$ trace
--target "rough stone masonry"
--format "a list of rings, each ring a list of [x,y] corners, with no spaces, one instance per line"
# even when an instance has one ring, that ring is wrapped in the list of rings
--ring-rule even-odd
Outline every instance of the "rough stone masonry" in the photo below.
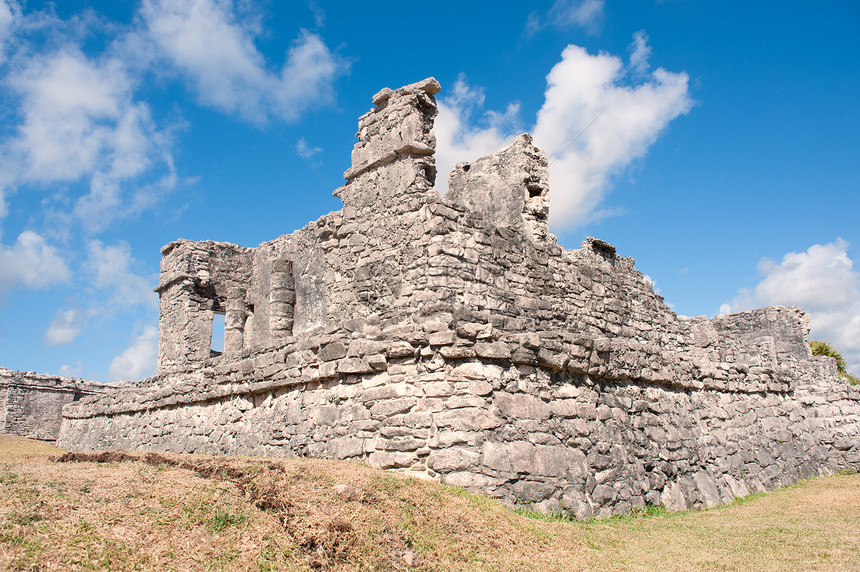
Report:
[[[63,406],[86,396],[105,393],[114,389],[115,385],[79,380],[79,379],[26,372],[11,371],[0,367],[0,434],[8,434],[49,441],[56,441],[59,433],[62,418],[61,413]]]
[[[549,187],[546,155],[525,134],[494,155],[454,166],[446,196],[436,193],[433,126],[439,82],[431,78],[396,90],[384,89],[373,97],[374,108],[362,116],[345,185],[334,191],[345,205],[294,232],[252,249],[220,242],[176,240],[161,249],[159,376],[111,394],[66,405],[58,444],[72,450],[132,449],[238,455],[307,456],[360,460],[484,492],[509,503],[526,503],[583,517],[621,513],[650,504],[664,504],[671,509],[709,507],[755,491],[771,489],[813,475],[860,468],[860,390],[838,380],[833,360],[812,357],[807,345],[808,317],[796,308],[772,307],[711,319],[676,316],[638,270],[610,244],[590,237],[575,251],[562,248],[548,229]],[[224,353],[211,351],[213,315],[225,314]]]

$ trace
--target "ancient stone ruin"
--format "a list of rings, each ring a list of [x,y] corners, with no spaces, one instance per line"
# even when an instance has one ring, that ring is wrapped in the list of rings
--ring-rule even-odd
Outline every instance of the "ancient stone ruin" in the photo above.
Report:
[[[60,430],[62,407],[87,396],[103,394],[114,389],[114,385],[79,380],[79,379],[26,372],[13,371],[0,367],[0,434],[7,434],[48,441],[56,441]]]
[[[360,460],[481,491],[510,503],[529,503],[545,510],[565,510],[579,517],[613,514],[660,502],[672,509],[712,506],[736,497],[844,468],[860,469],[860,390],[838,380],[833,360],[812,357],[807,345],[807,316],[795,308],[773,307],[709,319],[676,316],[638,270],[610,244],[590,237],[576,250],[562,249],[548,229],[549,185],[546,155],[525,134],[496,154],[456,166],[449,176],[450,192],[441,197],[435,189],[433,120],[439,83],[430,79],[395,90],[384,89],[373,97],[374,108],[362,117],[345,184],[335,192],[345,205],[294,232],[252,248],[219,242],[176,240],[161,249],[159,376],[111,394],[67,404],[58,445],[73,450],[133,449],[237,455],[308,456]],[[214,315],[225,315],[224,354],[210,350]]]

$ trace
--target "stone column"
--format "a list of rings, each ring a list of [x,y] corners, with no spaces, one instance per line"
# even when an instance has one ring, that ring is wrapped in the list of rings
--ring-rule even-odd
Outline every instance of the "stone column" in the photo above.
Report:
[[[344,174],[347,184],[334,191],[334,195],[342,199],[346,207],[388,209],[390,205],[404,203],[411,199],[432,198],[436,172],[434,157],[436,141],[432,127],[438,110],[434,95],[440,91],[440,84],[432,77],[395,90],[385,88],[373,96],[374,108],[359,119],[358,141],[352,152],[352,165]]]
[[[225,334],[224,349],[225,353],[230,352],[236,352],[244,348],[244,333],[246,318],[246,292],[244,288],[235,287],[229,291],[225,313]]]
[[[291,261],[282,259],[273,261],[270,279],[269,308],[269,329],[272,337],[282,337],[291,335],[294,321],[294,309],[296,297],[293,270],[293,265]]]

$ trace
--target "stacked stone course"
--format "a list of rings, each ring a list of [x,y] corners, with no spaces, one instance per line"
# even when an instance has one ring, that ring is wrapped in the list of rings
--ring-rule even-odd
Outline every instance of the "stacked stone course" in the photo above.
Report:
[[[48,441],[57,441],[62,417],[61,413],[63,406],[86,396],[101,394],[113,390],[114,386],[70,378],[27,372],[10,371],[0,366],[0,434],[7,434]]]
[[[546,155],[524,134],[500,153],[454,167],[446,197],[436,193],[432,126],[439,83],[432,79],[374,95],[375,108],[360,118],[358,138],[346,184],[335,192],[345,207],[253,250],[225,243],[177,241],[162,249],[159,377],[142,385],[65,407],[60,445],[74,450],[122,448],[227,454],[302,455],[364,460],[376,466],[402,470],[483,491],[512,503],[532,503],[546,510],[566,510],[580,517],[624,512],[635,506],[664,503],[671,508],[712,506],[751,491],[767,489],[840,468],[860,468],[860,392],[838,380],[831,360],[812,358],[806,344],[808,318],[798,309],[774,307],[714,319],[676,317],[639,271],[610,244],[590,237],[577,250],[564,250],[547,229],[549,189]],[[225,312],[225,354],[210,352],[212,316]]]

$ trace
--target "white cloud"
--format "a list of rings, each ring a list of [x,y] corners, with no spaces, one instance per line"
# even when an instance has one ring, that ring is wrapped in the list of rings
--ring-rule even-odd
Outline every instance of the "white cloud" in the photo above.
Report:
[[[620,59],[606,54],[590,55],[582,47],[568,46],[562,54],[562,61],[553,68],[547,77],[546,101],[539,112],[534,134],[536,141],[551,157],[550,180],[554,192],[551,197],[550,223],[562,227],[569,227],[583,222],[592,215],[608,190],[611,178],[634,160],[643,156],[672,119],[688,112],[692,105],[688,90],[688,77],[686,73],[672,73],[658,67],[643,83],[631,86],[624,83],[627,71]]]
[[[155,279],[142,276],[134,272],[133,268],[137,263],[131,255],[129,244],[121,241],[114,245],[105,245],[99,240],[91,240],[88,245],[88,258],[85,266],[93,274],[93,285],[100,289],[108,292],[106,299],[116,306],[129,307],[140,305],[156,308],[158,304],[158,296],[153,291]]]
[[[80,310],[74,309],[58,311],[56,318],[50,324],[45,334],[45,343],[50,346],[70,344],[81,332],[80,327],[84,318],[83,314]]]
[[[590,55],[581,47],[570,45],[562,52],[562,59],[548,74],[545,101],[538,113],[533,132],[536,142],[549,155],[551,193],[550,224],[557,229],[568,228],[609,214],[598,209],[611,184],[611,180],[634,160],[643,157],[672,119],[688,112],[692,105],[688,90],[688,76],[684,73],[671,73],[659,67],[636,84],[629,85],[630,70],[619,58],[606,54]],[[514,104],[503,113],[485,113],[478,121],[470,123],[470,115],[483,104],[483,92],[467,86],[462,76],[455,85],[452,95],[441,100],[436,130],[438,175],[437,187],[445,191],[449,167],[458,161],[469,161],[498,150],[517,134],[519,108]]]
[[[86,329],[86,325],[95,321],[114,318],[118,312],[128,312],[140,306],[151,312],[158,307],[158,295],[152,291],[156,276],[146,277],[134,272],[139,263],[132,257],[129,245],[121,241],[113,245],[106,245],[99,240],[91,240],[87,245],[88,256],[82,266],[81,278],[89,285],[87,300],[77,308],[59,310],[45,332],[44,341],[49,346],[63,345],[71,343]]]
[[[254,38],[260,32],[258,24],[238,18],[231,0],[145,0],[140,9],[148,34],[161,54],[185,75],[201,103],[227,113],[235,113],[252,122],[260,122],[260,116],[272,114],[284,120],[295,120],[307,109],[332,101],[334,94],[332,82],[345,66],[331,52],[318,35],[302,30],[287,53],[285,62],[279,73],[270,72],[264,57],[255,47]]]
[[[157,327],[153,325],[147,325],[141,334],[136,336],[129,346],[119,355],[113,359],[109,368],[109,377],[111,381],[137,380],[154,375],[157,369],[158,331]]]
[[[4,0],[0,0],[0,63],[5,62],[6,42],[11,35],[16,15],[20,10],[17,3]]]
[[[439,113],[435,121],[434,132],[437,140],[436,161],[438,173],[435,187],[443,194],[448,188],[448,175],[456,162],[468,161],[496,152],[512,140],[521,126],[519,119],[519,107],[516,103],[509,105],[505,113],[485,112],[477,121],[481,126],[470,125],[470,121],[474,113],[481,110],[484,102],[483,90],[469,85],[464,74],[460,74],[449,95],[438,102]]]
[[[144,110],[129,101],[127,94],[131,88],[130,81],[119,61],[110,60],[102,64],[90,61],[75,46],[67,46],[58,52],[28,61],[26,68],[10,78],[10,84],[21,97],[24,120],[14,144],[26,162],[19,179],[29,182],[51,182],[61,180],[76,180],[100,167],[101,163],[118,176],[137,175],[146,165],[145,153],[140,153],[144,138],[139,127],[134,127]]]
[[[21,285],[34,288],[44,288],[54,284],[65,282],[70,278],[70,272],[65,262],[56,249],[37,233],[28,230],[21,233],[12,247],[0,246],[0,294],[10,288]]]
[[[526,24],[526,35],[532,35],[549,26],[564,30],[576,27],[585,29],[588,33],[595,33],[600,26],[604,13],[604,0],[555,0],[552,6],[543,16],[537,12],[530,13]]]
[[[304,138],[300,138],[297,142],[295,146],[297,152],[301,157],[305,159],[309,159],[318,153],[322,152],[322,148],[318,147],[314,147],[308,144]]]
[[[644,30],[639,30],[634,36],[634,41],[631,47],[630,65],[633,71],[640,75],[646,74],[649,68],[649,60],[652,50],[648,43],[648,37]]]
[[[59,376],[70,377],[75,377],[80,378],[83,373],[84,366],[82,361],[77,361],[74,366],[66,364],[60,367],[59,372]]]
[[[8,213],[8,206],[6,201],[6,197],[7,191],[1,184],[0,187],[0,220],[4,219]]]
[[[19,99],[21,120],[14,135],[3,145],[0,159],[1,179],[19,184],[29,183],[45,185],[89,179],[89,193],[77,200],[73,213],[90,230],[99,231],[118,219],[137,213],[138,203],[124,201],[128,184],[149,173],[154,163],[162,161],[170,166],[170,137],[156,128],[150,117],[148,107],[132,98],[135,82],[117,56],[95,61],[85,56],[77,46],[69,44],[49,54],[18,57],[7,82]]]
[[[831,243],[813,245],[804,252],[788,252],[779,263],[766,258],[759,262],[758,269],[763,278],[755,287],[741,289],[733,300],[720,306],[721,313],[731,313],[768,305],[797,306],[810,314],[810,338],[823,340],[830,343],[845,356],[851,370],[860,371],[860,274],[853,269],[853,260],[847,255],[848,243],[840,238]]]
[[[325,13],[323,9],[316,0],[310,0],[308,3],[309,10],[312,12],[314,18],[315,26],[318,28],[322,28],[325,23]]]

